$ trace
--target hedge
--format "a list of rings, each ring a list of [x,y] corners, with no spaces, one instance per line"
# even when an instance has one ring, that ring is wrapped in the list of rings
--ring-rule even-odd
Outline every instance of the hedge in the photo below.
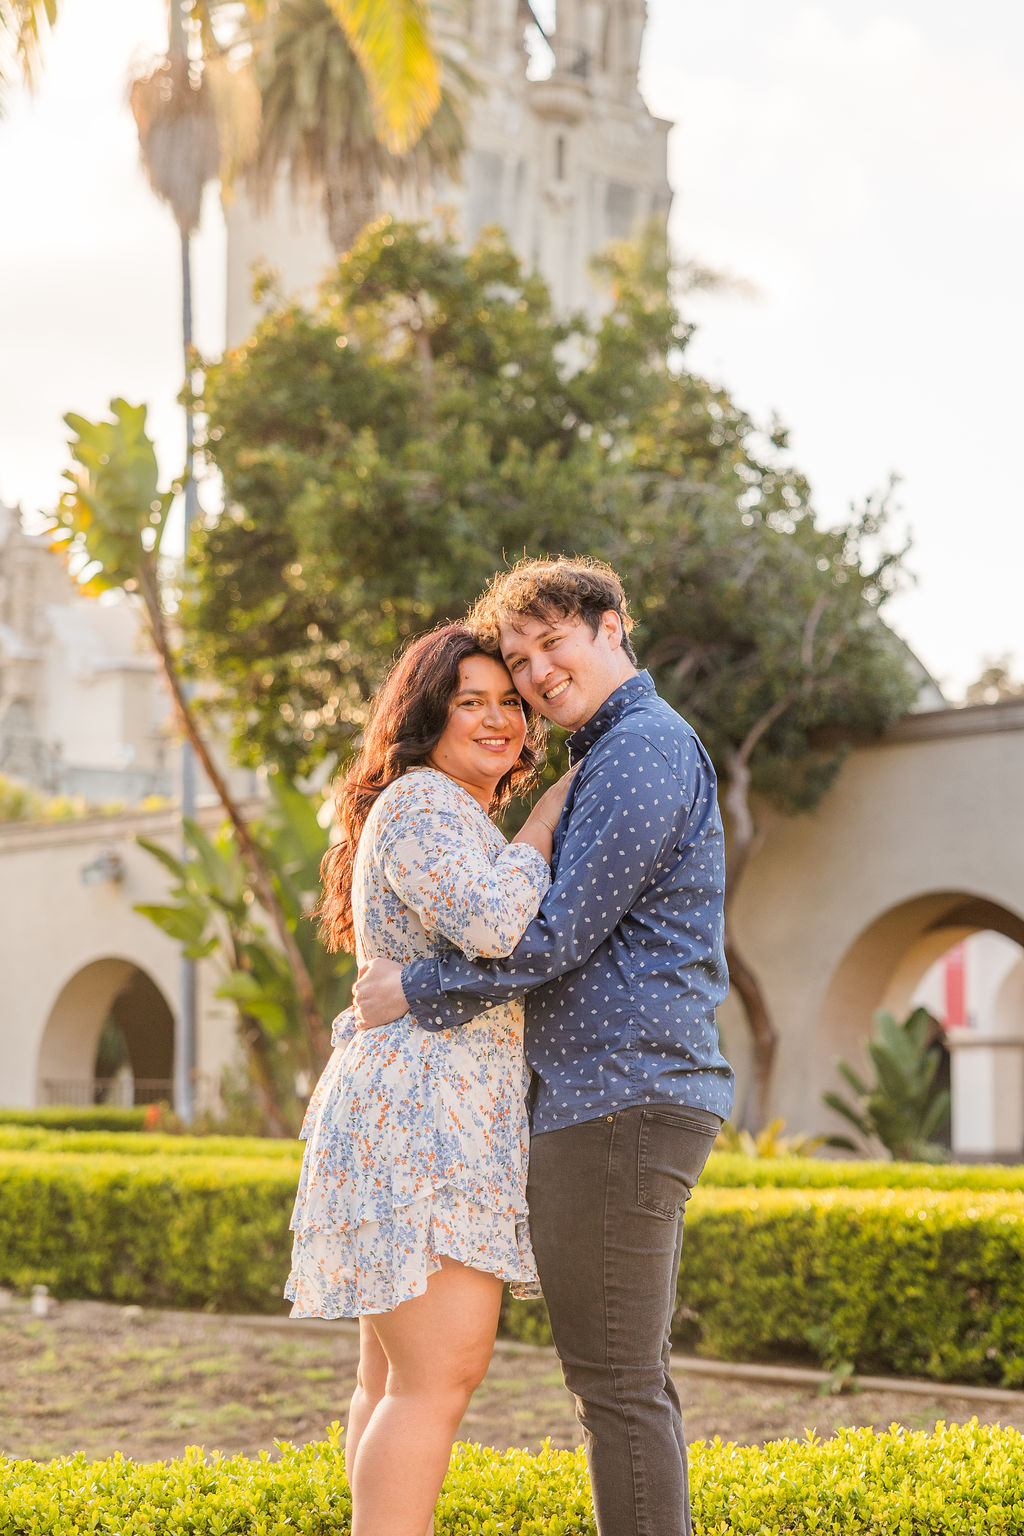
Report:
[[[302,1144],[294,1138],[281,1139],[246,1136],[190,1136],[166,1133],[98,1130],[55,1130],[37,1126],[0,1124],[0,1151],[32,1150],[80,1154],[113,1153],[132,1157],[160,1155],[173,1157],[192,1156],[214,1157],[278,1158],[295,1163],[296,1172],[302,1156]]]
[[[87,1158],[25,1151],[0,1153],[0,1283],[23,1289],[34,1283],[46,1283],[55,1295],[233,1311],[271,1312],[282,1307],[281,1290],[287,1272],[290,1236],[286,1228],[296,1188],[295,1168],[279,1159],[126,1157],[103,1153]]]
[[[819,1362],[960,1381],[1024,1386],[1024,1196],[1010,1192],[707,1189],[699,1192],[689,1207],[675,1331],[676,1341],[726,1359],[793,1354]],[[23,1151],[0,1154],[0,1283],[23,1289],[41,1281],[59,1295],[232,1311],[280,1312],[291,1239],[286,1227],[295,1191],[295,1169],[281,1158],[72,1156]],[[504,1331],[538,1342],[549,1338],[543,1305],[506,1303]]]
[[[1024,1536],[1024,1444],[1016,1431],[971,1425],[936,1427],[935,1433],[844,1431],[828,1441],[782,1441],[759,1447],[698,1443],[691,1447],[691,1487],[695,1528],[703,1536],[730,1536],[734,1533],[833,1533],[848,1536]],[[0,1536],[72,1536],[85,1531],[101,1536],[322,1536],[350,1531],[350,1503],[337,1425],[324,1443],[280,1447],[280,1459],[208,1456],[195,1447],[172,1463],[137,1464],[118,1457],[95,1463],[79,1456],[46,1463],[0,1460],[5,1497],[0,1509]],[[462,1444],[456,1448],[437,1511],[437,1536],[595,1536],[583,1452],[497,1452]]]
[[[52,1129],[126,1131],[142,1131],[145,1122],[146,1106],[125,1107],[103,1106],[54,1106],[29,1109],[0,1109],[0,1125],[42,1126]]]
[[[938,1164],[804,1158],[754,1158],[735,1153],[713,1152],[703,1175],[700,1188],[887,1188],[1024,1192],[1023,1166]],[[300,1163],[302,1148],[298,1140],[262,1137],[149,1133],[137,1129],[137,1118],[128,1126],[98,1124],[96,1120],[126,1116],[141,1117],[145,1109],[107,1109],[88,1110],[0,1111],[0,1151],[29,1149],[76,1153],[113,1152],[131,1155],[214,1156],[276,1158]],[[84,1123],[65,1126],[63,1118],[69,1116]],[[34,1117],[46,1115],[54,1118],[39,1124]]]
[[[849,1361],[858,1371],[877,1370],[940,1380],[1024,1386],[1024,1195],[1008,1192],[706,1189],[689,1206],[674,1336],[720,1358],[747,1359],[793,1352],[830,1366]]]
[[[1024,1191],[1024,1166],[911,1163],[907,1162],[836,1160],[791,1157],[783,1158],[755,1158],[735,1153],[713,1152],[701,1178],[700,1187],[795,1188],[931,1189],[935,1190]]]

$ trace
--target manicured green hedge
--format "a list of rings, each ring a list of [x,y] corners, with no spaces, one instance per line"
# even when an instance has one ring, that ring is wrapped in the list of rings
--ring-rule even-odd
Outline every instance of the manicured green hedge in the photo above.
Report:
[[[125,1157],[107,1154],[82,1157],[26,1151],[0,1153],[0,1283],[23,1289],[34,1283],[46,1283],[56,1295],[233,1311],[274,1311],[282,1308],[281,1291],[288,1267],[290,1235],[286,1227],[296,1187],[295,1169],[281,1159]]]
[[[103,1106],[55,1106],[29,1109],[0,1109],[0,1125],[21,1125],[42,1126],[52,1129],[126,1131],[141,1131],[144,1125],[146,1106],[125,1107]]]
[[[676,1341],[727,1359],[787,1356],[945,1380],[1024,1384],[1024,1195],[1013,1192],[721,1189],[699,1190],[688,1211],[676,1326]],[[295,1165],[276,1158],[77,1155],[27,1151],[0,1152],[0,1283],[23,1289],[42,1281],[56,1294],[229,1311],[280,1311],[291,1242],[287,1226],[295,1189]],[[509,1302],[504,1311],[504,1331],[537,1342],[549,1338],[543,1305]]]
[[[1018,1432],[972,1425],[935,1428],[935,1433],[847,1431],[824,1443],[783,1441],[759,1447],[699,1443],[691,1448],[691,1481],[695,1529],[704,1536],[775,1532],[867,1536],[1024,1536],[1024,1444]],[[139,1465],[120,1458],[91,1463],[79,1456],[45,1464],[0,1461],[5,1496],[0,1509],[0,1536],[76,1536],[80,1532],[125,1536],[338,1536],[350,1530],[350,1503],[337,1429],[326,1443],[281,1448],[280,1460],[210,1457],[191,1449],[179,1462]],[[593,1536],[594,1526],[582,1452],[501,1453],[458,1445],[438,1507],[437,1536]]]
[[[1024,1385],[1024,1196],[1011,1192],[705,1189],[689,1205],[675,1336],[723,1359],[748,1359],[793,1351],[827,1365],[849,1361],[860,1371],[873,1369],[940,1380]]]
[[[1024,1191],[1024,1170],[1023,1166],[945,1164],[800,1158],[756,1158],[734,1153],[714,1152],[701,1178],[700,1187],[833,1188],[887,1188],[985,1191],[989,1190]]]
[[[31,1150],[80,1154],[111,1153],[133,1157],[160,1155],[174,1157],[192,1156],[213,1157],[280,1158],[298,1165],[301,1161],[302,1143],[295,1139],[211,1135],[203,1137],[147,1132],[95,1130],[53,1130],[38,1126],[0,1124],[0,1152],[12,1150]]]

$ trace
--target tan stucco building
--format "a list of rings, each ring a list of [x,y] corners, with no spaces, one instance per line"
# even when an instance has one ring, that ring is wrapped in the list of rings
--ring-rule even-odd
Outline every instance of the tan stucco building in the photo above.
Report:
[[[147,796],[171,795],[175,787],[176,763],[169,699],[160,681],[157,662],[131,602],[118,598],[108,602],[83,597],[45,536],[24,532],[17,511],[0,504],[0,773],[26,781],[47,793],[80,796],[92,803],[115,801],[135,802]]]

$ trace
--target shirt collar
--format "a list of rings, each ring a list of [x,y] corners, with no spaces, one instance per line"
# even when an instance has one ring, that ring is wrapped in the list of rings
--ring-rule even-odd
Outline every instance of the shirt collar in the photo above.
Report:
[[[571,764],[575,764],[603,734],[609,730],[635,702],[656,692],[650,673],[645,670],[629,678],[615,690],[588,721],[568,738],[567,745]]]

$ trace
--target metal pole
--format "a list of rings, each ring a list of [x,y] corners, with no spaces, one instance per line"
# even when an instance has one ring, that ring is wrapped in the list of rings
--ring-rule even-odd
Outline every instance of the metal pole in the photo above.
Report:
[[[181,963],[181,1002],[175,1046],[175,1109],[184,1124],[191,1125],[195,1117],[195,1093],[197,994],[196,962],[183,955]],[[184,487],[183,581],[186,573],[190,532],[198,509],[197,491],[194,474],[194,427],[191,400],[186,398],[186,455]],[[189,231],[181,227],[182,316],[183,344],[186,384],[191,385],[192,307]],[[196,760],[187,737],[182,744],[181,773],[181,821],[194,820],[196,812]],[[178,0],[171,0],[171,49],[184,43]],[[187,863],[191,853],[183,834],[182,856]],[[186,684],[186,698],[191,695],[191,688]]]
[[[194,1078],[196,1059],[197,976],[195,962],[183,955],[181,963],[181,996],[175,1052],[175,1109],[179,1117],[187,1126],[195,1119]],[[186,460],[184,486],[183,569],[186,565],[190,532],[198,509],[197,492],[193,470],[194,430],[191,406],[186,402]],[[181,241],[183,337],[186,381],[191,381],[191,297],[190,242],[188,233],[182,230]],[[196,812],[196,761],[191,745],[186,737],[182,745],[181,764],[181,808],[183,827],[186,819],[194,820]],[[190,848],[182,835],[182,857],[188,863]],[[186,697],[192,689],[186,685]]]

